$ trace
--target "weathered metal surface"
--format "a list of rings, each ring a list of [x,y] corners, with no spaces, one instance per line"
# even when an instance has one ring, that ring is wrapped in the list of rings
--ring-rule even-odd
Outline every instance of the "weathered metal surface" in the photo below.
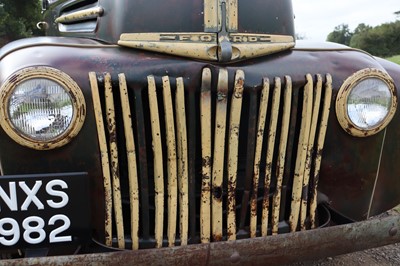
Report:
[[[106,103],[105,108],[106,114],[106,118],[109,137],[110,160],[112,183],[113,203],[118,244],[118,248],[125,248],[124,227],[122,210],[121,187],[120,182],[119,163],[117,141],[118,138],[116,128],[115,109],[112,86],[111,81],[111,76],[108,72],[104,76],[105,101]]]
[[[89,76],[92,91],[92,95],[94,106],[94,112],[96,119],[97,131],[101,158],[103,177],[104,191],[105,209],[106,207],[104,220],[105,228],[105,244],[110,247],[112,243],[112,190],[110,169],[108,152],[108,148],[106,139],[103,118],[103,113],[102,111],[96,74],[97,73],[91,72]]]
[[[160,249],[151,249],[135,251],[131,251],[104,253],[59,257],[35,258],[1,262],[7,265],[119,265],[127,263],[138,265],[224,265],[231,264],[276,265],[299,261],[322,258],[394,243],[400,241],[400,216],[389,216],[384,218],[377,218],[362,222],[316,230],[312,230],[280,235],[233,241],[212,243]]]
[[[253,191],[251,200],[250,229],[250,236],[255,238],[257,227],[257,210],[258,190],[260,174],[260,168],[263,142],[264,138],[264,132],[267,115],[268,104],[270,88],[270,84],[268,79],[264,77],[263,84],[263,88],[261,94],[260,104],[258,116],[257,134],[256,141],[256,148],[254,158],[254,162]],[[266,212],[263,211],[261,229],[263,237],[266,235],[268,228],[268,211]],[[269,200],[269,194],[268,197]]]
[[[178,175],[179,193],[180,215],[180,237],[181,245],[187,245],[188,239],[189,217],[189,182],[188,159],[188,146],[187,135],[186,114],[185,103],[184,86],[184,82],[182,78],[177,78],[176,81],[177,85],[176,92],[176,124],[177,132],[178,168]]]
[[[285,161],[287,150],[287,146],[289,130],[290,117],[291,113],[292,91],[292,81],[290,77],[286,75],[285,80],[285,90],[284,94],[283,113],[280,141],[279,146],[279,150],[277,162],[277,181],[276,188],[275,192],[273,196],[272,209],[271,225],[272,229],[272,234],[275,235],[278,233],[278,228],[281,208],[280,203],[281,205],[282,186],[285,166]],[[264,195],[264,201],[266,201],[266,195]]]
[[[300,230],[306,230],[306,221],[308,209],[308,204],[309,186],[310,176],[312,164],[312,159],[314,148],[315,137],[317,133],[318,120],[321,100],[322,88],[322,77],[318,73],[317,78],[316,86],[314,88],[313,106],[312,115],[311,125],[306,156],[306,161],[305,165],[306,165],[304,172],[304,177],[303,181],[302,190],[300,209]]]
[[[157,96],[156,91],[156,85],[154,76],[148,76],[148,91],[150,108],[151,124],[153,154],[154,166],[154,172],[155,200],[155,233],[156,247],[162,247],[163,237],[164,211],[164,184],[163,161],[163,157],[161,139],[161,134],[159,113]]]
[[[306,167],[305,162],[306,164],[307,149],[309,141],[309,137],[311,122],[312,113],[313,93],[313,81],[311,75],[307,73],[307,83],[304,88],[301,126],[297,152],[295,172],[293,180],[293,186],[291,208],[290,218],[289,219],[290,231],[293,232],[297,230],[300,209],[300,205],[304,175],[304,171]]]
[[[128,52],[123,49],[117,49],[119,53],[114,53],[116,48],[98,47],[71,46],[65,45],[64,47],[69,57],[59,54],[57,45],[38,43],[29,48],[25,47],[18,49],[2,58],[0,80],[4,80],[19,65],[30,55],[35,54],[45,48],[47,53],[42,57],[32,56],[32,64],[59,64],[60,69],[67,72],[83,89],[86,97],[90,97],[91,92],[86,89],[88,85],[87,78],[79,77],[84,69],[92,69],[98,73],[108,72],[117,73],[125,72],[128,78],[129,88],[135,96],[134,107],[140,106],[139,92],[145,85],[143,81],[147,75],[153,73],[158,79],[166,73],[165,65],[172,64],[177,66],[168,70],[170,77],[176,77],[182,74],[189,85],[186,89],[188,94],[200,89],[199,85],[201,69],[207,66],[214,72],[218,72],[219,66],[209,65],[202,62],[198,62],[147,53],[140,53],[133,51]],[[350,214],[358,220],[365,211],[362,199],[370,199],[372,190],[370,184],[374,184],[377,168],[376,159],[379,155],[382,138],[380,134],[361,141],[354,141],[335,125],[336,118],[330,115],[328,120],[333,133],[327,133],[327,147],[322,164],[320,188],[324,192],[328,192],[333,207],[346,210],[349,198],[353,204]],[[341,84],[341,80],[345,80],[348,75],[360,68],[371,66],[379,67],[375,60],[366,55],[353,51],[336,52],[296,50],[291,53],[271,58],[267,61],[261,60],[250,60],[248,65],[243,63],[229,66],[228,70],[232,73],[239,67],[252,75],[246,75],[246,88],[261,87],[262,77],[270,77],[281,76],[278,69],[284,67],[293,80],[294,92],[304,85],[304,72],[316,73],[312,64],[303,65],[300,69],[297,63],[304,56],[313,56],[314,60],[327,62],[319,66],[318,71],[322,73],[328,73],[335,69],[335,79],[332,84],[334,96]],[[70,169],[85,168],[89,169],[95,195],[102,195],[103,186],[99,177],[102,174],[95,170],[100,164],[100,159],[93,161],[94,157],[98,156],[97,143],[89,138],[95,130],[95,122],[92,108],[88,108],[88,121],[79,136],[68,145],[63,148],[62,153],[69,152],[78,160],[78,164],[67,161],[60,151],[38,153],[34,151],[18,149],[16,145],[6,137],[0,140],[2,150],[6,150],[10,154],[1,153],[3,170],[8,173],[15,173],[15,164],[9,156],[22,158],[18,172],[28,172],[36,166],[37,171],[48,171],[45,169],[59,169],[64,172]],[[93,206],[98,219],[92,219],[96,222],[102,220],[104,226],[103,211],[99,203],[99,207]],[[29,159],[36,157],[48,163],[33,166]],[[347,68],[337,70],[337,66],[333,62],[339,61],[348,62]],[[392,125],[388,127],[388,132],[397,127],[397,122],[393,121]],[[83,147],[88,148],[90,155],[79,152]],[[339,190],[335,190],[335,186],[338,182],[344,184]],[[386,207],[394,204],[396,197],[392,197]],[[381,171],[382,175],[389,175],[388,171]],[[83,137],[92,145],[84,144]],[[96,230],[101,232],[102,228],[97,226]],[[142,180],[142,170],[140,170],[140,180]],[[142,130],[141,126],[137,126],[138,131]],[[141,183],[141,192],[145,190]],[[56,55],[62,58],[55,60]],[[393,169],[392,174],[399,170]],[[348,178],[356,176],[361,178]],[[150,146],[142,145],[141,148]],[[293,148],[288,147],[288,152]],[[142,151],[142,156],[147,153]],[[350,153],[351,157],[346,155]]]
[[[202,163],[202,183],[201,187],[200,210],[200,234],[202,244],[210,241],[211,231],[211,194],[212,160],[211,124],[211,70],[208,68],[204,68],[202,72],[201,94],[200,99],[201,130]]]
[[[162,79],[163,85],[163,97],[165,120],[165,130],[167,149],[167,167],[168,199],[168,204],[167,208],[168,212],[168,217],[167,221],[168,227],[167,231],[168,237],[168,246],[174,246],[176,233],[177,216],[178,200],[178,188],[177,157],[176,146],[175,123],[173,109],[171,89],[170,80],[168,76],[164,76]]]
[[[130,214],[131,222],[131,231],[132,249],[137,250],[139,247],[139,185],[138,181],[136,153],[134,138],[134,134],[132,130],[132,115],[129,103],[129,98],[125,74],[119,74],[119,83],[121,104],[123,116],[124,130],[126,147],[129,181]]]
[[[322,114],[320,129],[318,137],[317,144],[316,156],[314,164],[314,174],[312,177],[312,184],[313,184],[311,193],[310,206],[310,218],[311,228],[316,228],[317,226],[316,212],[317,208],[317,199],[319,178],[320,172],[320,168],[325,139],[326,134],[328,125],[328,120],[331,106],[332,90],[332,78],[329,74],[326,77],[326,84],[324,92],[324,98]]]
[[[135,2],[129,1],[116,2],[110,1],[101,1],[100,5],[104,12],[100,13],[102,19],[97,22],[96,32],[86,32],[72,31],[60,32],[57,24],[53,25],[53,21],[66,7],[74,13],[83,8],[79,4],[63,3],[52,5],[50,10],[46,11],[45,18],[50,27],[47,32],[50,35],[76,36],[94,38],[110,43],[117,43],[121,34],[126,33],[181,32],[218,32],[221,28],[221,7],[223,2],[227,9],[226,24],[229,32],[267,33],[277,35],[295,36],[294,31],[293,14],[291,0],[282,0],[278,2],[271,0],[266,1],[254,0],[241,2],[236,0],[194,0],[189,2],[184,0],[177,0],[172,3],[160,1],[148,1],[140,0]],[[163,11],[157,12],[157,16],[148,16],[157,10]],[[85,17],[91,14],[85,11]]]
[[[398,100],[397,100],[394,82],[391,77],[384,72],[378,69],[371,68],[367,68],[359,71],[355,73],[346,79],[340,89],[337,96],[336,101],[336,112],[337,118],[340,124],[345,131],[349,134],[353,136],[360,137],[367,137],[376,134],[386,128],[392,119],[397,109]],[[385,83],[389,90],[391,98],[390,108],[385,118],[379,123],[371,128],[365,129],[359,127],[351,121],[348,114],[347,105],[348,98],[351,92],[351,89],[355,87],[358,83],[368,78],[378,79]]]
[[[93,7],[83,10],[81,10],[67,14],[61,16],[55,19],[56,24],[57,23],[70,23],[88,20],[89,19],[95,19],[99,17],[104,13],[104,9],[101,7]]]
[[[240,70],[236,71],[233,95],[231,99],[230,119],[229,126],[228,162],[227,173],[228,177],[227,206],[226,213],[227,211],[227,232],[228,240],[236,240],[236,198],[237,176],[238,161],[239,141],[239,133],[242,103],[244,87],[245,77],[244,72]]]
[[[55,149],[63,146],[69,143],[80,131],[84,123],[86,115],[86,103],[81,89],[72,78],[65,73],[57,69],[43,66],[36,66],[34,67],[27,67],[16,72],[1,84],[0,89],[0,99],[1,103],[0,110],[0,115],[2,118],[0,121],[1,128],[6,132],[8,136],[19,144],[27,147],[41,151]],[[46,141],[36,138],[31,137],[27,134],[21,134],[14,124],[13,120],[9,111],[12,105],[12,95],[15,89],[31,79],[45,79],[50,80],[62,86],[66,93],[68,93],[71,101],[73,112],[68,128],[62,133],[57,136],[54,136],[51,141]]]
[[[225,69],[220,69],[218,77],[218,88],[216,106],[216,110],[214,144],[212,178],[212,235],[214,241],[221,241],[223,232],[223,203],[222,201],[224,168],[225,148],[225,140],[226,128],[227,112],[228,90],[228,71]]]

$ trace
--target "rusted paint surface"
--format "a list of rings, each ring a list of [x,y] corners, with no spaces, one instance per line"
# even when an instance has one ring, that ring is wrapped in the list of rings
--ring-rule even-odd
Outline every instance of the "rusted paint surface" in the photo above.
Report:
[[[115,219],[117,235],[118,243],[118,248],[125,248],[124,227],[122,210],[121,187],[120,183],[119,162],[118,155],[117,136],[115,114],[115,108],[113,94],[113,90],[111,82],[111,76],[108,72],[104,76],[105,85],[104,86],[105,91],[106,111],[107,124],[109,136],[110,156],[111,171],[112,181],[113,203]]]
[[[361,141],[354,141],[335,125],[336,119],[331,113],[329,117],[329,123],[333,133],[329,133],[327,141],[329,148],[324,155],[325,164],[321,172],[321,190],[328,193],[334,207],[345,210],[350,198],[353,205],[351,215],[357,219],[361,217],[364,210],[362,200],[371,196],[370,181],[373,172],[373,181],[376,175],[376,165],[372,165],[378,156],[375,152],[381,143],[381,134]],[[82,69],[89,67],[99,73],[111,70],[116,73],[124,72],[129,73],[128,80],[130,89],[134,90],[134,95],[140,95],[139,91],[143,86],[142,75],[153,73],[160,78],[165,72],[165,65],[172,64],[177,64],[176,68],[168,70],[171,76],[178,76],[185,72],[185,81],[191,79],[199,81],[199,74],[206,64],[202,62],[195,62],[147,53],[127,52],[122,49],[116,53],[103,49],[76,47],[67,47],[68,54],[76,56],[62,58],[60,68],[68,72],[83,89],[88,85],[87,78],[81,78]],[[65,160],[60,151],[55,151],[51,154],[46,152],[40,153],[28,150],[21,151],[15,144],[6,137],[0,140],[2,149],[8,151],[12,157],[19,156],[23,162],[18,172],[29,172],[34,167],[39,171],[46,171],[50,169],[65,171],[69,169],[89,169],[95,195],[102,196],[102,191],[98,188],[104,180],[97,177],[101,176],[96,169],[101,164],[94,158],[100,158],[98,151],[90,152],[90,155],[79,153],[82,147],[87,147],[89,152],[97,149],[97,143],[93,143],[88,136],[94,136],[95,122],[90,108],[87,123],[78,137],[68,145],[63,148],[63,153],[70,152],[79,163],[73,163]],[[240,64],[240,68],[252,75],[246,75],[246,87],[260,86],[261,77],[265,76],[263,68],[269,70],[268,76],[280,76],[279,71],[271,68],[271,64],[278,66],[285,66],[287,73],[291,75],[296,89],[304,83],[304,71],[315,73],[311,64],[302,66],[300,71],[297,62],[301,61],[302,56],[311,54],[315,60],[323,60],[328,63],[319,66],[320,73],[327,73],[336,67],[331,63],[333,59],[349,63],[345,69],[341,69],[335,73],[335,80],[332,85],[334,97],[340,84],[340,80],[344,80],[350,73],[358,68],[377,64],[373,60],[365,55],[361,58],[357,57],[359,53],[347,51],[342,53],[333,52],[303,51],[293,51],[290,55],[284,54],[278,58],[271,58],[268,62],[261,60],[250,60],[248,65]],[[6,56],[1,62],[1,81],[22,61],[15,56]],[[51,64],[57,50],[55,46],[50,45],[46,46],[47,56],[41,59],[33,58],[32,64]],[[15,173],[14,164],[3,151],[2,160],[2,165],[6,173]],[[26,57],[44,48],[38,46],[16,52],[20,57]],[[35,157],[47,162],[42,165],[33,166],[29,159]],[[95,210],[96,216],[95,223],[99,220],[104,223],[101,207]],[[334,189],[333,183],[339,183],[343,184],[339,191]],[[229,71],[236,70],[238,65],[229,65]],[[102,58],[104,64],[97,65],[99,61],[94,62],[98,57]],[[146,154],[146,145],[140,146],[142,154]],[[392,197],[386,207],[394,203],[397,197]],[[135,68],[132,62],[139,62],[141,68]],[[218,71],[219,66],[209,66],[214,71]],[[84,89],[85,97],[90,97],[90,93]],[[84,143],[84,136],[93,147]],[[141,100],[134,100],[135,108]],[[187,90],[195,90],[193,85]],[[364,147],[368,147],[368,157],[366,151]],[[393,169],[392,174],[396,173],[397,169]],[[396,128],[396,120],[392,126]],[[138,131],[143,129],[138,126]],[[342,150],[345,145],[347,150]],[[346,156],[350,152],[352,156]],[[378,208],[376,212],[383,210]]]
[[[277,265],[299,261],[322,258],[375,247],[386,245],[400,241],[400,216],[390,216],[383,218],[377,218],[362,222],[316,230],[303,231],[289,234],[233,241],[212,243],[169,248],[92,254],[60,257],[35,258],[9,261],[1,261],[9,265],[89,265],[121,265],[127,262],[137,265],[159,264],[164,265],[225,265],[235,263],[257,265],[263,265],[267,262],[272,265]]]
[[[317,206],[317,201],[318,187],[320,171],[320,167],[322,159],[322,155],[325,141],[325,138],[328,126],[328,119],[330,111],[331,106],[332,90],[332,77],[329,73],[326,77],[325,91],[321,121],[319,135],[318,134],[316,157],[314,163],[314,175],[312,176],[313,184],[310,200],[310,220],[312,229],[317,227],[317,220],[316,216]]]
[[[102,7],[92,7],[94,8],[90,8],[63,15],[55,19],[56,24],[57,23],[70,23],[92,19],[99,17],[104,13],[104,11]]]
[[[264,132],[267,115],[268,104],[270,89],[270,84],[268,78],[263,78],[263,88],[261,94],[260,104],[258,116],[258,120],[256,142],[256,146],[254,163],[253,190],[251,201],[250,230],[250,236],[255,238],[257,227],[257,210],[258,190],[260,174],[260,168],[263,142],[264,138]],[[262,236],[265,236],[268,230],[268,213],[266,216],[262,215],[262,223],[261,228]]]
[[[283,116],[281,126],[281,133],[280,138],[278,155],[277,162],[277,179],[276,190],[273,197],[272,214],[271,222],[272,230],[272,234],[275,235],[278,233],[278,226],[280,217],[283,212],[281,205],[282,188],[285,166],[286,161],[287,147],[289,131],[292,97],[292,81],[289,76],[285,76],[285,87],[283,107]]]
[[[124,74],[120,74],[119,77],[120,97],[123,116],[124,130],[125,137],[128,169],[129,188],[130,208],[131,230],[132,249],[137,250],[139,247],[139,187],[137,169],[136,151],[135,147],[134,136],[132,129],[132,116],[130,107],[129,102],[129,98],[126,81],[126,78]]]
[[[188,241],[189,213],[189,182],[188,159],[188,145],[187,136],[186,115],[185,102],[184,87],[184,83],[182,78],[177,78],[176,83],[177,83],[176,96],[176,117],[177,139],[178,161],[178,175],[179,193],[180,215],[180,235],[181,245],[187,245]]]
[[[225,157],[225,141],[227,113],[228,83],[228,71],[225,69],[220,69],[218,77],[218,82],[216,106],[215,131],[214,140],[213,166],[212,171],[212,233],[214,241],[221,241],[223,232],[223,204],[222,200],[223,194],[224,159]]]
[[[244,72],[238,69],[235,76],[235,82],[233,94],[231,101],[230,119],[229,128],[228,161],[228,170],[227,213],[227,234],[228,240],[236,240],[236,198],[237,176],[238,161],[239,141],[239,132],[241,117],[241,112],[244,87],[245,77]]]
[[[211,143],[211,70],[208,68],[204,68],[202,74],[201,92],[200,101],[201,129],[202,164],[202,183],[201,188],[200,211],[200,234],[202,244],[210,241],[211,231],[211,178],[212,174],[211,170],[212,164],[211,149],[212,151]]]
[[[170,80],[168,76],[164,76],[162,79],[163,85],[163,96],[165,119],[165,130],[167,146],[167,167],[168,199],[167,207],[168,209],[168,227],[167,231],[168,237],[168,246],[174,246],[176,233],[177,221],[178,193],[178,188],[177,157],[176,146],[175,123],[173,109],[171,90]]]
[[[148,76],[148,92],[150,108],[151,123],[152,139],[153,153],[154,167],[154,176],[155,198],[155,233],[156,247],[162,247],[163,237],[164,211],[164,184],[163,161],[163,157],[161,141],[161,133],[159,117],[159,113],[157,97],[156,90],[156,85],[154,76]]]
[[[317,126],[319,114],[320,105],[322,90],[322,79],[321,75],[317,75],[317,80],[316,85],[314,88],[313,106],[310,133],[309,137],[307,150],[305,167],[304,174],[303,186],[301,198],[300,213],[300,230],[306,230],[306,218],[308,210],[308,204],[309,186],[310,176],[312,164],[312,159],[314,147],[315,137],[317,133]]]
[[[92,96],[94,104],[94,112],[96,119],[97,131],[100,151],[101,153],[101,158],[103,177],[104,191],[105,209],[105,217],[104,221],[105,227],[105,243],[108,247],[112,245],[112,196],[110,168],[109,162],[107,141],[106,141],[104,124],[103,119],[103,113],[101,107],[99,92],[97,81],[96,73],[92,72],[89,75],[90,85],[91,83]]]
[[[290,231],[293,232],[297,230],[298,222],[299,221],[301,197],[304,175],[307,151],[311,121],[312,114],[313,92],[313,81],[311,75],[307,73],[306,77],[307,79],[307,83],[304,88],[302,116],[301,126],[296,159],[295,174],[294,173],[293,184],[292,199],[291,206],[289,222],[290,227]]]

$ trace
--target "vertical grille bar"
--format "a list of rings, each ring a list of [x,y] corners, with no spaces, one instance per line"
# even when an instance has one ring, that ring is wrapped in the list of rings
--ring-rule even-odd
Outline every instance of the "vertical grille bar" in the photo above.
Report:
[[[213,240],[218,241],[222,241],[223,228],[222,217],[223,213],[222,198],[223,198],[222,191],[224,168],[225,139],[226,127],[227,108],[228,86],[228,73],[226,69],[221,69],[219,73],[218,84],[218,91],[216,109],[216,115],[214,143],[213,166],[212,172],[213,176],[212,185],[213,189],[212,198],[212,224]]]
[[[329,114],[330,112],[332,93],[332,77],[328,74],[326,77],[326,82],[324,99],[322,115],[319,134],[318,136],[317,145],[316,157],[314,163],[314,174],[312,178],[313,180],[313,187],[311,195],[310,206],[310,219],[312,228],[316,228],[316,220],[317,198],[317,192],[321,161],[322,159],[322,155],[328,123]]]
[[[274,235],[278,234],[278,227],[281,209],[281,202],[282,186],[284,174],[285,166],[285,161],[287,150],[287,146],[288,140],[290,119],[292,99],[292,81],[290,77],[286,75],[285,80],[286,85],[285,87],[284,98],[283,113],[282,118],[280,139],[278,155],[277,162],[277,168],[276,173],[277,179],[276,190],[273,197],[272,212],[272,225],[272,234]]]
[[[178,205],[177,192],[178,188],[177,181],[177,170],[176,147],[175,124],[174,117],[171,92],[170,81],[168,76],[164,76],[162,79],[163,83],[163,99],[164,103],[165,123],[165,127],[167,147],[167,164],[168,186],[168,227],[167,231],[168,237],[168,243],[169,247],[174,246],[176,233],[177,215],[177,203]]]
[[[208,68],[203,69],[201,91],[200,103],[201,125],[201,136],[202,158],[202,181],[200,205],[200,225],[201,243],[208,243],[210,240],[211,231],[210,233],[211,210],[210,212],[211,200],[211,148],[211,99],[211,70]]]
[[[101,156],[102,167],[104,187],[105,201],[105,244],[108,246],[112,246],[112,198],[111,179],[109,161],[107,143],[106,138],[102,111],[96,74],[93,72],[89,72],[89,78],[91,87],[95,118],[96,118],[97,131],[98,137]]]
[[[148,88],[150,111],[151,121],[153,154],[154,164],[154,172],[155,194],[155,233],[156,247],[158,248],[162,247],[163,235],[163,230],[164,196],[164,187],[163,164],[163,160],[161,136],[159,113],[158,105],[157,101],[156,86],[154,76],[148,76]]]
[[[241,113],[243,93],[244,87],[244,71],[238,70],[235,77],[235,82],[233,94],[231,102],[230,119],[229,133],[228,156],[228,186],[227,209],[227,232],[228,240],[236,240],[236,188],[237,176],[238,160],[239,138],[239,133]]]
[[[264,216],[263,222],[266,223],[268,222],[269,208],[269,194],[271,181],[272,171],[272,165],[274,154],[275,143],[277,131],[277,126],[279,114],[281,93],[282,88],[281,79],[279,78],[275,78],[275,87],[273,93],[271,113],[270,123],[269,127],[268,140],[266,162],[266,167],[264,185],[263,211],[263,218]],[[267,226],[265,223],[262,227]]]
[[[177,78],[176,81],[177,85],[176,96],[176,126],[177,130],[178,168],[179,185],[180,213],[180,231],[181,245],[187,245],[188,240],[189,204],[189,193],[188,189],[189,185],[188,170],[188,150],[187,139],[186,116],[185,104],[184,83],[182,78]]]
[[[131,232],[132,244],[132,249],[137,250],[139,247],[139,188],[137,170],[137,164],[133,130],[132,123],[132,118],[127,87],[126,83],[126,79],[124,74],[119,74],[119,79],[120,93],[122,112],[124,124],[124,129],[126,144],[126,150],[127,156],[129,185],[130,203]]]
[[[117,234],[118,246],[120,248],[125,248],[124,229],[122,209],[121,190],[120,184],[119,167],[117,140],[116,124],[115,115],[115,110],[112,86],[111,81],[111,75],[106,72],[105,77],[105,89],[106,111],[107,123],[110,141],[109,146],[110,144],[111,169],[113,193],[114,207]]]
[[[299,217],[301,196],[304,177],[304,172],[306,160],[310,128],[311,125],[313,89],[313,83],[311,75],[307,73],[307,84],[305,85],[304,92],[303,103],[302,118],[298,148],[296,160],[295,172],[293,180],[293,186],[291,207],[291,211],[289,221],[290,231],[295,232],[297,228]]]
[[[306,220],[308,203],[308,196],[309,192],[308,190],[310,177],[312,154],[314,149],[314,145],[317,128],[318,120],[320,105],[322,89],[322,80],[321,75],[317,75],[317,82],[316,86],[314,90],[314,101],[313,106],[311,127],[307,152],[305,168],[303,185],[302,198],[300,208],[301,206],[300,217],[300,226],[301,230],[306,230],[306,223],[305,225]]]
[[[253,174],[253,191],[251,200],[250,231],[250,237],[256,237],[257,225],[257,211],[258,191],[260,172],[260,168],[262,152],[265,125],[268,106],[270,87],[269,81],[266,77],[263,80],[263,88],[261,94],[260,104],[259,109],[257,130],[255,156]],[[264,227],[265,223],[262,223],[262,232],[265,232]]]

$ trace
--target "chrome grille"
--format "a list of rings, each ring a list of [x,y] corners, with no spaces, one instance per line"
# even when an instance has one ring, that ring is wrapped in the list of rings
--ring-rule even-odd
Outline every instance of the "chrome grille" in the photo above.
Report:
[[[271,81],[263,77],[261,86],[249,88],[245,86],[245,72],[236,70],[233,85],[230,89],[227,69],[219,69],[217,81],[213,83],[211,69],[205,68],[198,88],[186,89],[183,77],[173,78],[166,76],[159,80],[150,74],[147,78],[147,86],[143,88],[131,88],[122,73],[118,75],[118,86],[113,86],[111,74],[89,73],[94,105],[104,177],[106,215],[105,228],[106,236],[105,245],[114,245],[120,248],[131,247],[135,249],[146,246],[141,242],[154,238],[153,247],[184,245],[189,243],[231,240],[241,237],[265,236],[279,233],[279,223],[288,221],[289,232],[316,227],[316,201],[319,169],[329,113],[332,90],[332,82],[330,74],[324,76],[307,74],[303,85],[294,88],[290,76],[276,77]],[[194,157],[198,157],[201,163],[196,165]],[[129,202],[129,208],[123,206],[125,201]]]

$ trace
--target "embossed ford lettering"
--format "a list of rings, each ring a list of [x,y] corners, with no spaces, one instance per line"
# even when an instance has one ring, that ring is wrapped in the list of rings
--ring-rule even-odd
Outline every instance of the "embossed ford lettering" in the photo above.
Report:
[[[215,42],[216,40],[216,35],[212,34],[160,34],[160,41],[178,41],[197,42]]]
[[[197,42],[208,43],[217,41],[217,35],[213,34],[188,34],[173,33],[169,34],[159,34],[159,41],[166,41],[187,42]],[[268,43],[272,41],[272,37],[268,35],[256,35],[242,34],[244,35],[238,34],[228,36],[230,42],[235,43]]]

